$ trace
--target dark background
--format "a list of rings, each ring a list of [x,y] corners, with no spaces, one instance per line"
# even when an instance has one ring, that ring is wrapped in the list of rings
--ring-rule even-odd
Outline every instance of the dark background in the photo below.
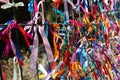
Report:
[[[28,6],[27,6],[29,1],[27,0],[13,0],[16,2],[14,3],[20,2],[24,2],[25,7],[24,5],[24,7],[20,7],[16,8],[15,12],[16,10],[16,20],[19,22],[17,23],[23,22],[27,20],[27,21],[30,20],[30,13],[28,11]],[[1,6],[0,8],[0,23],[4,23],[8,21],[8,20],[12,20],[14,15],[13,14],[13,8],[9,8],[4,10],[2,8],[1,10]],[[5,3],[0,3],[0,6],[2,5]],[[11,2],[11,1],[10,0],[10,2]]]

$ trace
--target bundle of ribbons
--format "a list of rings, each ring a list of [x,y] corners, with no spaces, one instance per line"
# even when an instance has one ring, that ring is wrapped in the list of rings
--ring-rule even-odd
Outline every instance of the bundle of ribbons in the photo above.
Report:
[[[22,60],[22,56],[15,42],[13,42],[11,35],[12,29],[16,29],[20,30],[21,34],[22,34],[27,45],[30,50],[31,54],[30,65],[30,74],[35,75],[37,75],[39,79],[48,80],[55,80],[59,79],[64,80],[71,80],[69,79],[76,80],[119,80],[120,78],[120,23],[120,5],[119,7],[120,1],[118,0],[78,0],[74,2],[71,1],[73,0],[53,0],[51,4],[55,5],[52,9],[54,13],[60,15],[63,19],[62,23],[60,24],[56,22],[57,23],[51,23],[45,16],[44,6],[43,6],[46,1],[44,0],[40,0],[39,2],[35,0],[31,0],[28,4],[28,11],[33,14],[32,15],[32,19],[26,24],[33,24],[33,21],[35,25],[29,26],[25,26],[23,27],[18,24],[16,20],[11,20],[7,22],[8,26],[1,26],[0,29],[0,39],[4,42],[6,46],[3,52],[5,57],[8,57],[10,50],[10,48],[13,52],[14,56],[13,63],[19,63],[18,69],[21,65],[25,65]],[[39,48],[39,39],[38,35],[40,34],[41,35],[43,43],[45,49],[48,62],[45,67],[41,63],[37,63],[38,55],[42,54],[38,54]],[[69,9],[73,9],[72,10],[75,15],[78,15],[81,20],[79,20],[75,18],[70,17]],[[2,68],[2,63],[0,63],[0,70],[1,70],[5,80],[7,80],[5,77],[6,77],[4,68]],[[53,40],[48,40],[49,34],[50,32],[53,38],[50,38]],[[15,76],[16,73],[14,68],[14,77],[13,75],[14,80],[18,80]],[[52,48],[49,42],[51,41],[53,42],[53,46]],[[64,9],[60,10],[60,6],[64,6]],[[43,73],[37,74],[37,70]],[[39,25],[39,21],[43,22],[41,23],[43,24]],[[83,15],[81,16],[81,18],[79,14]]]

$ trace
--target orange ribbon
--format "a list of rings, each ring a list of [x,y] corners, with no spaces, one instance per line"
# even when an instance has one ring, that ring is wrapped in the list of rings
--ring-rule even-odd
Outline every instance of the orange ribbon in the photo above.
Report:
[[[59,8],[61,0],[53,0],[51,1],[55,2],[57,10]]]

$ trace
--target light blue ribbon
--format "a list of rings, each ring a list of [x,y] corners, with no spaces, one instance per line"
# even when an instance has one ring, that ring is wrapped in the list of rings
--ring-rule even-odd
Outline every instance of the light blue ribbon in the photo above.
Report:
[[[52,10],[57,13],[61,15],[62,16],[64,20],[63,24],[66,24],[66,18],[65,14],[61,11],[55,8],[52,9]]]
[[[82,67],[84,71],[86,71],[87,65],[87,53],[86,53],[83,45],[82,53],[83,57],[82,56],[83,63]]]
[[[49,30],[48,25],[48,21],[45,22],[46,28],[45,33],[46,31],[46,35],[48,38],[48,32]]]
[[[30,2],[28,4],[28,10],[29,12],[33,12],[34,8],[34,0],[30,0]]]

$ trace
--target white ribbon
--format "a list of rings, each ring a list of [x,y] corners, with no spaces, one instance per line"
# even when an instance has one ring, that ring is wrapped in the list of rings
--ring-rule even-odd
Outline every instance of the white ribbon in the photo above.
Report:
[[[15,56],[13,59],[13,67],[14,65],[13,74],[13,79],[11,80],[22,80],[21,75],[20,65],[19,65],[17,60]],[[18,71],[17,73],[17,69],[18,67]],[[18,72],[19,72],[19,73],[18,74]]]
[[[19,80],[22,80],[21,72],[20,65],[18,63],[18,67],[19,75]]]
[[[43,66],[44,65],[40,64],[38,66],[38,70],[40,70],[46,77],[48,73],[47,72]]]
[[[16,62],[16,57],[14,57],[13,60],[14,69],[13,72],[13,80],[17,80],[17,69],[16,65],[17,61]]]
[[[16,7],[22,6],[23,8],[24,4],[23,2],[19,2],[15,4],[14,2],[12,3],[8,3],[1,6],[1,9],[5,9],[13,7],[13,6]]]
[[[74,10],[76,7],[72,1],[70,0],[68,0],[69,4],[71,5]]]

